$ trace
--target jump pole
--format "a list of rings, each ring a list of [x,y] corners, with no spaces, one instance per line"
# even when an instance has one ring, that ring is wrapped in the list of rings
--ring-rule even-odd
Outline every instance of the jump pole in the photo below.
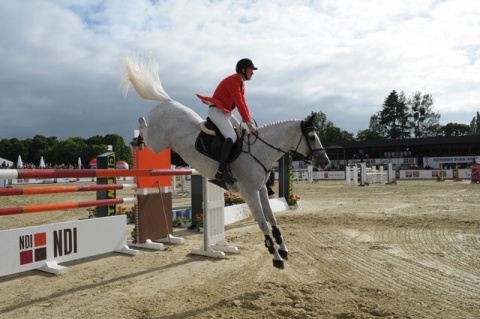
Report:
[[[0,250],[2,254],[9,262],[0,264],[0,276],[36,269],[57,274],[66,273],[66,268],[58,265],[58,263],[92,256],[113,251],[135,255],[139,252],[128,247],[125,232],[121,226],[126,224],[125,216],[110,216],[110,218],[99,218],[16,229],[0,231]],[[0,171],[0,177],[7,179],[30,178],[93,177],[151,176],[186,175],[191,174],[193,170],[154,170],[150,169],[140,170],[125,170],[117,171],[108,169],[96,170],[23,170],[8,169]],[[136,202],[138,198],[115,198],[80,202],[74,202],[14,207],[0,209],[0,215],[7,215],[98,206]],[[34,194],[58,192],[70,192],[118,188],[112,184],[92,186],[90,189],[73,187],[62,188],[49,188],[43,192],[31,186],[15,192],[26,194]],[[109,234],[104,241],[105,233]],[[18,243],[20,239],[20,248]]]
[[[23,206],[0,208],[0,216],[42,212],[49,211],[83,208],[88,207],[95,207],[116,204],[136,203],[137,199],[133,197],[131,198],[118,198],[112,199],[96,200],[76,202],[68,202],[49,204]]]
[[[35,187],[10,188],[4,189],[0,189],[0,196],[28,195],[49,194],[64,193],[79,192],[83,192],[105,190],[116,190],[132,188],[136,188],[136,184],[105,184],[103,185],[94,185],[72,186],[57,186]]]
[[[0,179],[40,179],[63,178],[91,178],[95,177],[99,178],[104,177],[127,177],[150,176],[160,176],[183,175],[192,175],[192,169],[137,169],[121,170],[99,169],[94,170],[82,169],[4,169],[0,171]]]

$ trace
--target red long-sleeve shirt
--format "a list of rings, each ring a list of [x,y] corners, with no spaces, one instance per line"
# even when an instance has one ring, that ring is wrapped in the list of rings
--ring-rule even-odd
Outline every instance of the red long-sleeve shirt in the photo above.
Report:
[[[235,73],[227,77],[219,83],[212,97],[206,97],[196,94],[200,98],[202,102],[208,105],[212,105],[213,104],[222,109],[229,112],[233,111],[237,107],[243,122],[247,123],[252,121],[244,96],[245,92],[245,88],[240,74]]]

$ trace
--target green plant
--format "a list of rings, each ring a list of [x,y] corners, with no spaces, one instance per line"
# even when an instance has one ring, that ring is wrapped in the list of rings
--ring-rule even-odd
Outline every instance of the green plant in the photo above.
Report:
[[[180,227],[182,223],[182,218],[178,217],[176,217],[172,222],[174,227]]]
[[[300,197],[296,195],[293,194],[291,195],[287,198],[287,203],[289,206],[293,206],[297,204],[297,203],[300,199]]]
[[[133,238],[132,243],[135,244],[136,244],[137,240],[136,235],[137,237],[137,232],[136,227],[134,227],[131,232],[131,237]]]
[[[126,207],[118,206],[117,209],[117,215],[120,215],[125,214],[127,217],[127,221],[130,222],[134,222],[135,220],[136,211],[136,207],[135,205],[128,209]]]
[[[203,213],[199,213],[195,215],[196,226],[199,228],[204,226],[204,217]]]
[[[245,201],[238,195],[231,192],[228,192],[224,194],[225,204],[227,206],[232,205],[245,203]]]

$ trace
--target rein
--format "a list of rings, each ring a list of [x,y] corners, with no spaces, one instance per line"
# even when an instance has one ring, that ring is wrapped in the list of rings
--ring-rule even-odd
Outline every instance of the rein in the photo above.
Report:
[[[247,137],[248,141],[246,143],[248,147],[248,151],[244,151],[242,148],[242,152],[249,154],[257,163],[261,165],[261,166],[264,170],[266,175],[269,171],[271,169],[267,169],[265,165],[254,155],[251,152],[251,145],[255,144],[255,143],[257,139],[259,140],[271,148],[275,149],[279,152],[286,154],[290,152],[288,151],[284,151],[281,149],[267,142],[259,136],[258,132],[253,133],[253,135],[257,138],[251,144],[250,141],[250,136],[252,135],[248,134]],[[298,144],[297,147],[298,149]]]
[[[294,152],[302,156],[306,161],[306,162],[310,162],[309,158],[312,157],[314,152],[321,151],[326,152],[325,148],[314,149],[311,144],[306,134],[316,129],[314,127],[310,127],[304,128],[302,124],[302,134],[297,144],[296,148],[291,152]],[[244,142],[248,147],[248,151],[241,151],[250,155],[255,161],[261,165],[264,170],[266,174],[270,171],[256,156],[251,153],[251,145],[255,144],[256,141],[259,140],[266,145],[275,150],[281,153],[286,154],[292,151],[286,151],[285,151],[280,148],[273,145],[263,139],[259,135],[258,131],[252,134],[255,136],[255,140],[252,142],[250,142],[250,138],[251,134],[247,134],[247,143],[244,138]],[[309,148],[309,152],[306,156],[301,154],[297,152],[301,142],[304,137],[306,138],[307,144]]]

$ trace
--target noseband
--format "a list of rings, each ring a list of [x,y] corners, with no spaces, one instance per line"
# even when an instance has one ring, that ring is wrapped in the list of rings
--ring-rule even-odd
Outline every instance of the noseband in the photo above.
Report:
[[[307,161],[311,161],[313,158],[314,153],[322,151],[321,156],[323,156],[326,152],[325,148],[313,148],[311,141],[311,140],[313,136],[308,136],[308,132],[309,133],[313,131],[315,132],[315,128],[312,124],[312,126],[307,126],[305,122],[302,122],[301,128],[302,132],[302,136],[300,139],[294,152],[300,155]],[[305,155],[298,153],[297,151],[304,136],[309,149],[309,152]]]

